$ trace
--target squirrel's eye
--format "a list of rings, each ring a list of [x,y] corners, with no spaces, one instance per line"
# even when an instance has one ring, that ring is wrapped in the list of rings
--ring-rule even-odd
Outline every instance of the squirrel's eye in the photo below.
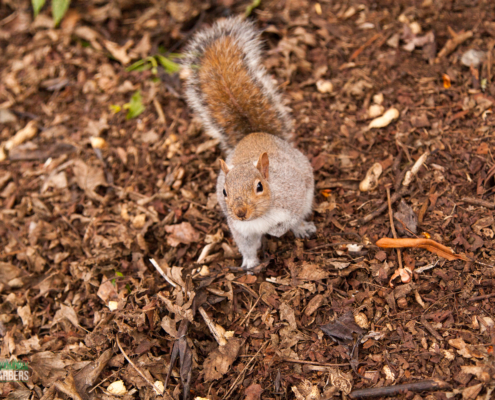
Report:
[[[223,194],[226,198],[227,197],[227,193],[225,189],[223,189]]]
[[[258,182],[256,189],[256,192],[259,193],[263,192],[263,187],[261,183],[262,182]]]

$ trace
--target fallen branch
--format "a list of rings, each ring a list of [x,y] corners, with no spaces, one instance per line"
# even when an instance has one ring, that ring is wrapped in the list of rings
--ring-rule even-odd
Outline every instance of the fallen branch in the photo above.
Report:
[[[481,206],[485,207],[489,209],[495,209],[495,203],[479,199],[468,197],[466,197],[462,199],[462,201],[469,204]]]
[[[450,261],[458,260],[473,261],[464,254],[457,254],[453,252],[453,250],[431,239],[411,238],[402,238],[397,239],[389,238],[381,238],[376,243],[377,247],[386,248],[424,248]]]
[[[450,385],[447,383],[438,379],[431,379],[433,380],[428,380],[392,386],[388,386],[377,388],[371,388],[356,390],[350,393],[349,398],[355,399],[385,396],[396,396],[407,391],[416,392],[450,389]]]
[[[484,300],[493,297],[495,297],[495,293],[491,293],[489,294],[481,295],[473,297],[467,300],[467,302],[473,302],[481,300]]]
[[[471,31],[464,32],[459,34],[454,33],[456,32],[450,31],[453,36],[453,37],[447,41],[445,45],[440,51],[438,54],[437,60],[446,56],[453,52],[458,46],[473,36],[473,32]]]

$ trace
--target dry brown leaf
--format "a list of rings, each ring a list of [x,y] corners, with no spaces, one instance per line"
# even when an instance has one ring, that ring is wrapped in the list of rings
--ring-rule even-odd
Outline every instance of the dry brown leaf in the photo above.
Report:
[[[377,241],[376,244],[378,247],[385,248],[405,248],[409,247],[418,248],[423,248],[428,250],[436,254],[441,257],[445,258],[450,261],[457,260],[472,261],[466,255],[462,254],[458,254],[454,253],[451,249],[435,241],[430,239],[412,238],[400,238],[396,239],[392,238],[382,238]]]
[[[286,303],[285,302],[280,304],[279,312],[280,314],[280,319],[288,321],[289,325],[292,330],[296,330],[297,326],[295,314],[294,310]]]
[[[63,304],[61,304],[61,308],[57,311],[54,317],[52,324],[52,326],[59,322],[65,318],[71,322],[74,326],[78,327],[79,323],[77,315],[75,311],[72,307],[73,306],[67,306]]]
[[[81,160],[75,160],[73,170],[76,180],[76,182],[81,189],[84,190],[88,197],[95,199],[102,202],[105,199],[94,191],[100,186],[106,186],[107,184],[105,176],[103,169],[97,167],[93,167],[88,165]]]
[[[480,383],[463,389],[462,394],[462,399],[465,400],[475,400],[483,387],[483,385],[484,384]]]
[[[296,386],[294,386],[291,388],[297,400],[321,400],[321,395],[319,389],[317,385],[313,385],[310,381],[304,380]]]
[[[477,358],[481,359],[485,358],[487,354],[484,350],[478,349],[474,346],[468,344],[461,338],[455,338],[448,341],[449,345],[457,349],[460,355],[465,358]]]
[[[25,305],[27,306],[19,307],[17,309],[17,313],[21,319],[24,326],[32,326],[33,324],[33,318],[29,304]]]
[[[203,366],[205,375],[205,381],[210,381],[220,379],[228,370],[237,357],[242,341],[241,339],[231,338],[225,346],[220,346],[212,352],[210,354],[205,361]]]
[[[21,269],[9,263],[4,262],[0,262],[0,283],[6,283],[11,280],[20,276],[21,274]]]
[[[67,363],[62,360],[62,354],[60,353],[55,354],[49,351],[47,351],[34,354],[29,358],[30,366],[42,382],[43,386],[48,387],[52,385],[56,381],[65,377],[67,373]]]
[[[461,370],[466,374],[470,374],[474,375],[481,381],[487,383],[491,381],[495,376],[495,366],[487,364],[480,362],[476,362],[476,366],[472,365],[461,366]]]
[[[329,272],[325,270],[319,266],[315,264],[304,262],[297,270],[297,279],[309,281],[318,281],[329,277]]]
[[[72,374],[70,373],[63,382],[57,381],[59,382],[55,382],[55,387],[56,385],[57,390],[65,394],[74,400],[82,400],[82,398],[78,392],[75,386],[75,382]]]
[[[308,316],[312,315],[323,303],[324,299],[324,295],[318,294],[311,299],[307,305],[305,311],[304,309],[304,314]]]
[[[181,224],[165,226],[165,230],[170,234],[167,238],[167,243],[173,247],[177,247],[181,243],[188,244],[199,241],[200,237],[199,233],[194,229],[190,223],[186,222],[182,222]]]
[[[117,300],[118,298],[118,294],[115,287],[114,286],[110,280],[104,276],[103,275],[102,282],[99,288],[98,289],[97,296],[105,303],[103,304],[107,304],[109,300]]]
[[[106,48],[111,54],[116,59],[124,65],[128,64],[132,59],[127,54],[127,50],[134,44],[132,40],[129,40],[124,46],[120,46],[113,42],[107,40],[103,40],[103,43]]]
[[[161,323],[161,327],[170,335],[175,338],[179,337],[178,336],[176,326],[176,322],[173,320],[168,316],[164,316],[162,319]]]
[[[244,393],[246,396],[244,400],[260,400],[263,389],[260,384],[252,384],[248,387],[247,387]]]

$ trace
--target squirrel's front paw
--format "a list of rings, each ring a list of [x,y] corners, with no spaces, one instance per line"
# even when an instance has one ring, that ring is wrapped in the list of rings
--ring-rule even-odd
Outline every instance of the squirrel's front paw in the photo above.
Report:
[[[243,262],[241,266],[241,268],[248,270],[254,268],[260,264],[259,259],[255,258],[253,259],[249,259],[243,258]]]
[[[317,231],[316,227],[313,222],[303,221],[302,220],[301,224],[296,227],[292,228],[292,231],[297,238],[307,238],[309,237]]]

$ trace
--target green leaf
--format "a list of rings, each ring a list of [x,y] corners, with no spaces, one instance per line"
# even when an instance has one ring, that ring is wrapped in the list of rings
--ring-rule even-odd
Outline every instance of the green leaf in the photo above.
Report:
[[[260,3],[261,5],[261,0],[253,0],[251,4],[246,9],[246,11],[245,14],[247,18],[252,12],[255,8],[259,7]]]
[[[143,69],[143,67],[148,67],[149,70],[149,67],[146,59],[142,59],[140,60],[139,60],[128,67],[126,69],[127,72],[136,71],[142,71]]]
[[[163,66],[166,72],[170,74],[177,72],[180,70],[180,65],[163,56],[158,54],[156,57],[157,58],[159,63]]]
[[[121,106],[119,105],[112,104],[110,105],[109,106],[109,107],[112,113],[115,114],[120,112],[121,110]]]
[[[31,1],[33,8],[34,17],[36,18],[36,17],[39,13],[41,9],[44,5],[46,1],[47,0],[31,0]]]
[[[54,20],[55,26],[59,26],[58,25],[64,16],[68,9],[69,8],[70,0],[52,0],[52,15]]]
[[[124,108],[128,109],[128,112],[126,116],[126,119],[131,119],[136,117],[142,113],[145,109],[144,105],[142,103],[142,98],[140,92],[141,91],[136,91],[131,98],[130,102],[124,105]]]
[[[124,276],[121,272],[117,271],[116,270],[115,275],[118,277],[124,277]]]

